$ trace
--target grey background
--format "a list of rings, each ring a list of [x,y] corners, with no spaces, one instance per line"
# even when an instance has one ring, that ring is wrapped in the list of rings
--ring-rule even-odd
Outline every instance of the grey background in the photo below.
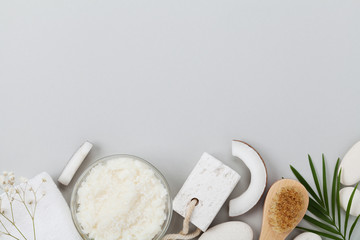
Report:
[[[232,197],[242,193],[249,183],[249,174],[240,161],[231,156],[231,139],[240,139],[252,144],[263,156],[269,170],[269,184],[282,177],[292,177],[288,165],[293,164],[308,177],[307,153],[311,154],[319,166],[321,153],[325,153],[331,170],[337,157],[341,157],[359,138],[360,114],[359,110],[360,94],[360,26],[359,1],[308,0],[296,1],[274,0],[270,1],[238,0],[163,1],[25,0],[0,0],[0,169],[13,170],[19,175],[30,177],[42,171],[47,171],[56,179],[76,148],[86,140],[93,142],[95,147],[75,178],[91,163],[103,156],[118,153],[127,153],[137,155],[153,163],[167,178],[174,196],[205,150],[238,171],[243,176]],[[240,220],[251,224],[258,238],[261,222],[261,205],[242,216],[230,219],[227,215],[228,207],[227,202],[212,225],[228,220]],[[175,214],[170,231],[180,230],[181,218]],[[69,200],[73,184],[66,188],[62,188],[65,198]]]

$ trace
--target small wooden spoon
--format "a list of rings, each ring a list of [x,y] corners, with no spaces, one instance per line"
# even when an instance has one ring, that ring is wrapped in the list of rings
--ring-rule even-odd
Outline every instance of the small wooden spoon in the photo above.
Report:
[[[265,202],[263,213],[262,231],[259,240],[284,240],[299,223],[306,213],[309,201],[309,196],[307,191],[303,185],[297,181],[289,179],[283,179],[274,183],[268,192]]]

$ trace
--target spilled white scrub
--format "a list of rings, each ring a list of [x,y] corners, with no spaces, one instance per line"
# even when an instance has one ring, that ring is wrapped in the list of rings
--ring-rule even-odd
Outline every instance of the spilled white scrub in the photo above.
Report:
[[[157,177],[152,169],[144,163],[138,160],[129,157],[110,160],[94,167],[82,183],[78,191],[78,205],[77,218],[84,232],[88,234],[90,238],[97,240],[149,240],[153,239],[155,235],[159,233],[166,218],[167,190]]]

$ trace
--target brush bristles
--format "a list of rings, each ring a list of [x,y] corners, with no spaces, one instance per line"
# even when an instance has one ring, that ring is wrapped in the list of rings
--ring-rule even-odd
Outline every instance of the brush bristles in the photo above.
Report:
[[[297,224],[299,220],[299,216],[304,207],[304,196],[294,187],[283,187],[276,195],[272,200],[271,205],[269,211],[269,223],[273,230],[277,232],[282,233],[287,232],[293,229]]]

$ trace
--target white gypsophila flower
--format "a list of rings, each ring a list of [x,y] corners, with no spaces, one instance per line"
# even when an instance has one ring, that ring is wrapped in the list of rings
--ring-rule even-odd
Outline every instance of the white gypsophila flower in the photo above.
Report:
[[[14,175],[10,175],[9,177],[9,181],[10,181],[14,182],[15,180],[15,176]]]
[[[13,225],[17,228],[13,213],[13,205],[15,200],[18,201],[26,206],[27,212],[30,215],[32,222],[34,238],[36,239],[35,234],[36,236],[35,223],[35,215],[36,207],[37,203],[41,200],[45,193],[41,197],[37,195],[37,189],[35,190],[31,185],[26,178],[23,177],[19,180],[24,184],[16,185],[18,179],[13,172],[4,171],[2,174],[0,172],[0,190],[5,192],[2,198],[0,196],[0,214],[4,216],[5,220],[9,214],[12,218]],[[0,225],[0,238],[2,238],[1,233],[9,236],[15,239],[19,239],[11,235],[3,232]],[[19,230],[18,230],[21,235],[26,239],[24,234]],[[2,224],[2,218],[0,218],[0,224]],[[47,181],[42,179],[42,183]],[[6,200],[3,199],[6,198]]]
[[[27,183],[28,181],[28,179],[24,177],[20,177],[20,182],[23,183]]]
[[[7,192],[11,195],[13,195],[17,192],[16,191],[14,187],[9,187],[9,191]]]
[[[3,175],[0,175],[0,186],[4,184],[5,178]]]

